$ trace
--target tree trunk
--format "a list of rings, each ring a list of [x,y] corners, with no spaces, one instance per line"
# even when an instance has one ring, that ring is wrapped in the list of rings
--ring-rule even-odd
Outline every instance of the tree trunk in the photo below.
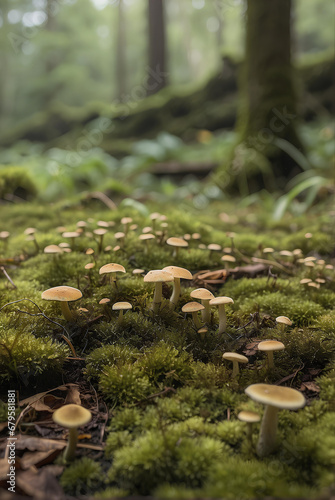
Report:
[[[283,187],[287,181],[301,170],[290,157],[275,144],[278,139],[284,139],[301,150],[302,146],[297,134],[296,129],[298,119],[291,61],[291,0],[247,0],[246,61],[241,79],[240,106],[237,129],[240,133],[240,150],[243,146],[248,152],[246,156],[249,164],[253,162],[251,151],[255,153],[254,163],[258,163],[261,156],[271,164],[272,173],[276,181],[276,187]],[[244,168],[248,178],[248,168]]]
[[[164,9],[163,0],[149,0],[149,8],[148,12],[149,26],[149,61],[147,85],[147,94],[150,95],[156,93],[167,85],[166,65],[166,53],[165,32]]]
[[[118,23],[117,46],[117,55],[116,72],[117,76],[118,98],[123,101],[126,90],[126,52],[125,27],[124,4],[123,0],[119,0],[118,15]]]

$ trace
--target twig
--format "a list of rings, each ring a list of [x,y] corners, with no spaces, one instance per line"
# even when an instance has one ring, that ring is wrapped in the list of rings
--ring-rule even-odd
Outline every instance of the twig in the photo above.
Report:
[[[8,274],[4,266],[1,266],[0,268],[3,273],[7,279],[12,285],[15,288],[13,289],[17,289],[17,287],[12,280]]]

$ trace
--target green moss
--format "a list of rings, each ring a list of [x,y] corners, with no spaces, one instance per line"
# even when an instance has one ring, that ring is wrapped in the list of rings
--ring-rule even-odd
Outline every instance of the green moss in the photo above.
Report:
[[[103,477],[100,464],[86,456],[70,465],[63,473],[60,479],[60,483],[66,493],[78,496],[78,495],[87,494],[94,491],[98,487],[100,486],[103,481]]]
[[[37,192],[37,189],[30,175],[25,167],[15,166],[6,166],[0,165],[0,199],[5,199],[9,196],[16,196],[23,199],[30,199],[36,196]]]
[[[108,399],[117,404],[133,403],[141,400],[147,397],[154,390],[148,378],[138,366],[129,364],[126,364],[121,366],[113,366],[105,367],[99,381],[101,389]]]
[[[86,359],[86,373],[89,378],[95,378],[99,376],[103,368],[117,364],[122,364],[136,360],[137,355],[136,351],[127,346],[121,346],[116,344],[104,346],[93,351]]]

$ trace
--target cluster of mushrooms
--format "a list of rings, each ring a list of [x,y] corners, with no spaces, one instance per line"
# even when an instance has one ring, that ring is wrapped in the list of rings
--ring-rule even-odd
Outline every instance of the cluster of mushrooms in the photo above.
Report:
[[[290,388],[260,383],[252,385],[246,388],[245,393],[253,400],[266,406],[261,426],[259,438],[256,450],[259,457],[265,457],[274,451],[277,425],[277,416],[279,409],[289,409],[296,410],[305,406],[305,397],[298,391]],[[233,304],[233,299],[224,296],[216,297],[208,290],[204,288],[197,288],[190,293],[191,297],[200,301],[189,302],[182,307],[182,312],[192,314],[193,322],[199,334],[204,335],[207,331],[206,325],[211,323],[211,307],[218,306],[219,322],[219,334],[223,334],[226,330],[227,321],[225,309],[226,304]],[[176,266],[168,266],[161,270],[150,270],[144,277],[144,282],[154,284],[154,296],[150,307],[154,314],[158,314],[162,303],[162,283],[170,283],[174,286],[169,301],[171,310],[175,308],[178,303],[181,294],[180,279],[192,280],[192,273],[186,269]],[[65,460],[73,459],[77,436],[77,428],[90,420],[91,416],[89,411],[76,405],[67,405],[54,412],[54,422],[69,428],[69,443],[65,451]],[[60,301],[63,314],[68,321],[73,321],[75,317],[69,308],[68,302],[77,300],[83,296],[79,289],[66,286],[58,286],[42,292],[42,299]],[[273,355],[274,351],[285,349],[284,343],[274,340],[266,340],[258,343],[258,349],[267,353],[268,359],[268,369],[274,369]],[[126,273],[125,267],[116,263],[109,263],[102,266],[99,271],[100,275],[109,274],[111,286],[117,286],[117,273]],[[239,364],[248,363],[248,358],[237,353],[225,352],[222,358],[233,363],[232,378],[237,377],[239,373]],[[238,416],[241,421],[246,422],[248,438],[251,444],[252,424],[260,420],[260,416],[256,412],[241,411]],[[119,311],[118,323],[122,323],[123,311],[133,308],[129,302],[118,302],[113,305],[113,310]],[[291,320],[283,315],[276,318],[278,327],[282,332],[287,325],[292,325]],[[143,270],[135,270],[135,274],[143,273]],[[200,310],[202,322],[201,323],[198,314]],[[102,299],[101,303],[110,299]]]

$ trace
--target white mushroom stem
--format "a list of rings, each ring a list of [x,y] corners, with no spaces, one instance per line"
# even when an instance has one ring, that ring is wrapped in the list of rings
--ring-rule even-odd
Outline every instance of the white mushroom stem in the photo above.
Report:
[[[78,432],[76,427],[74,428],[70,428],[69,430],[69,434],[68,443],[64,453],[64,459],[67,461],[71,461],[75,458],[75,454],[78,438]]]
[[[172,256],[173,258],[177,258],[178,254],[179,247],[174,247]]]
[[[73,316],[69,308],[68,302],[64,301],[62,302],[61,303],[61,310],[64,317],[67,321],[73,321]]]
[[[220,304],[218,307],[219,321],[219,334],[221,334],[225,332],[226,330],[227,319],[225,310],[225,306],[224,304]]]
[[[174,279],[173,290],[172,294],[170,298],[171,306],[173,308],[177,305],[180,295],[180,278],[176,278],[176,276]]]
[[[274,362],[273,351],[269,351],[267,352],[268,360],[268,368],[270,369],[274,369]]]
[[[238,361],[234,360],[232,361],[233,363],[233,367],[232,378],[235,378],[239,373],[239,365]]]
[[[204,307],[205,308],[201,311],[202,319],[204,323],[210,323],[211,319],[211,309],[209,303],[210,299],[205,299],[207,300],[202,299],[201,302]]]
[[[196,328],[198,329],[201,328],[201,324],[199,319],[198,317],[198,313],[195,311],[193,311],[192,314],[192,318]]]
[[[261,425],[259,437],[256,449],[258,456],[262,458],[272,453],[275,447],[276,435],[277,431],[278,415],[278,408],[270,405],[267,405],[264,413]]]
[[[156,282],[155,285],[155,289],[154,296],[151,308],[152,309],[154,313],[158,313],[162,299],[162,282]]]

